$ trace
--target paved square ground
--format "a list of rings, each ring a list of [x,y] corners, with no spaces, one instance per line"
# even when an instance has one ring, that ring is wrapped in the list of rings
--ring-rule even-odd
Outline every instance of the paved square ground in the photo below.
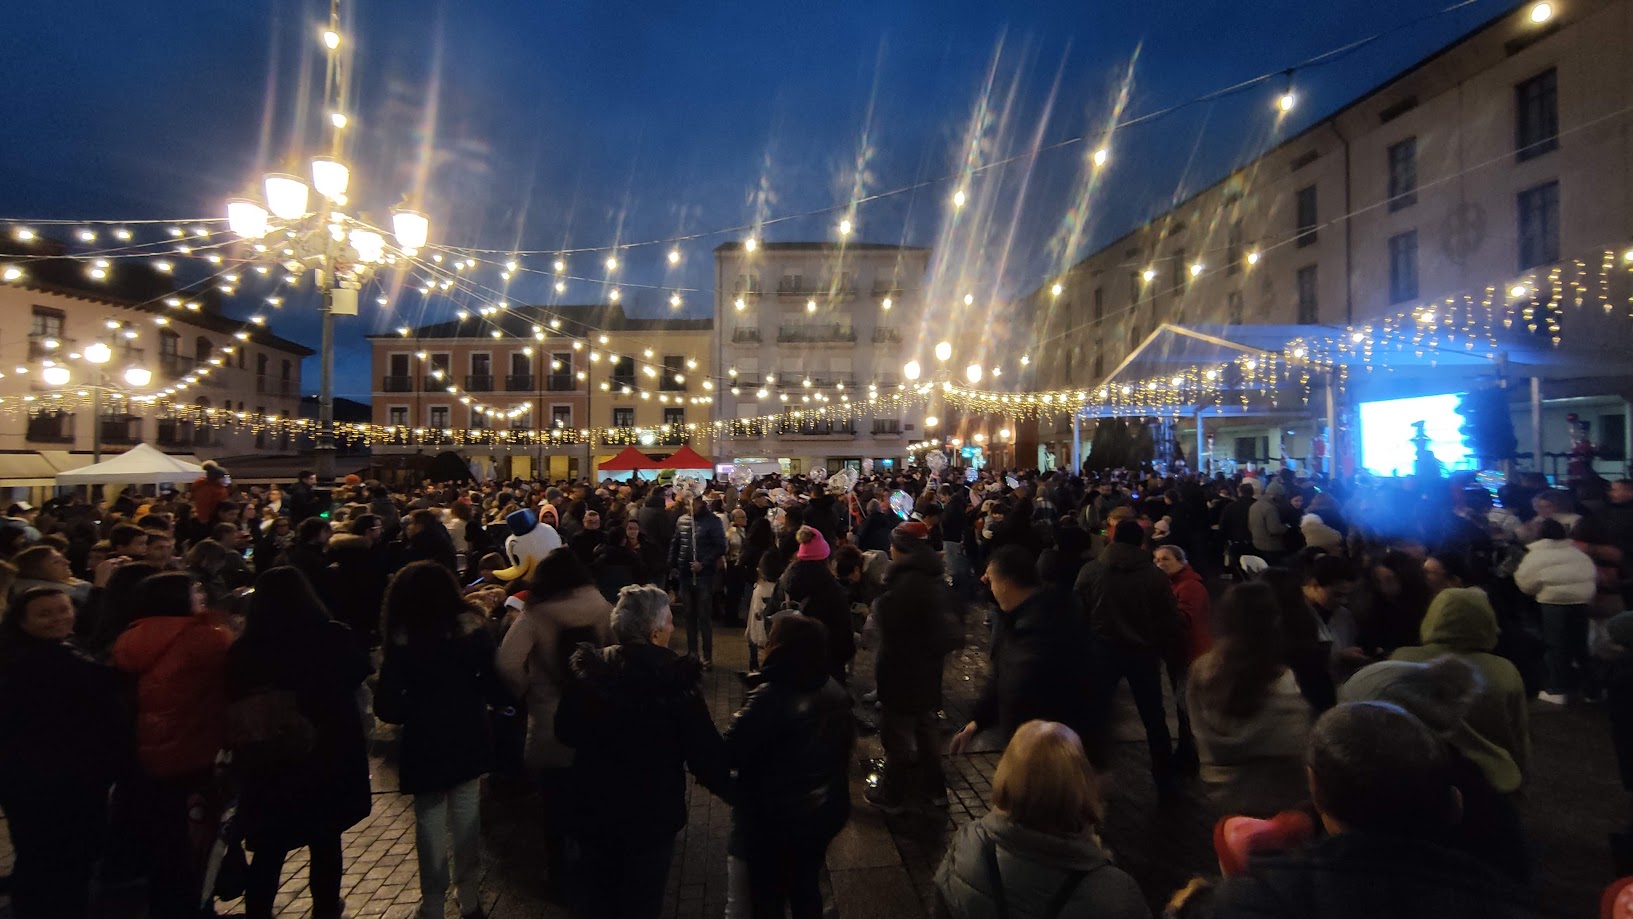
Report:
[[[1539,866],[1539,889],[1549,916],[1578,917],[1596,914],[1598,892],[1613,878],[1606,837],[1630,821],[1629,796],[1620,788],[1604,712],[1590,706],[1564,708],[1533,703],[1533,776],[1524,795],[1523,811]],[[880,750],[875,736],[862,737],[854,773],[852,820],[830,849],[824,881],[831,916],[850,919],[927,916],[932,896],[931,879],[953,829],[985,813],[999,752],[990,742],[946,762],[951,804],[945,814],[910,813],[887,818],[861,801],[861,792]],[[1157,912],[1170,893],[1195,874],[1214,874],[1210,829],[1215,818],[1195,783],[1167,807],[1157,805],[1141,728],[1128,698],[1118,706],[1117,740],[1107,781],[1108,813],[1102,836],[1118,863],[1137,879]],[[396,792],[391,734],[382,730],[374,752],[374,812],[346,835],[344,887],[349,915],[360,917],[406,914],[419,902],[411,801]],[[548,898],[541,813],[525,782],[496,775],[486,781],[483,808],[484,864],[483,901],[493,919],[568,916],[566,910]],[[664,916],[680,919],[723,915],[729,808],[696,786],[690,792],[690,822],[676,850]],[[743,689],[735,674],[746,666],[746,648],[737,629],[723,629],[715,635],[716,669],[704,677],[715,722],[723,726],[742,703]],[[944,684],[948,734],[963,724],[986,671],[984,636],[974,624],[971,646],[950,660]],[[291,854],[277,903],[280,917],[309,918],[305,852]],[[865,652],[857,661],[856,691],[871,684],[871,661]],[[133,912],[106,902],[97,913],[124,918]],[[221,914],[242,912],[241,902],[217,904]],[[871,720],[869,707],[858,706],[859,716]],[[674,647],[684,651],[684,637],[677,634]]]

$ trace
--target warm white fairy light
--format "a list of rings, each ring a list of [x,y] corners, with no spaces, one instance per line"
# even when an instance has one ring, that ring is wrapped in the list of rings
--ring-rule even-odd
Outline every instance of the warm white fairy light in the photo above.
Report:
[[[1256,250],[1252,250],[1247,253],[1246,260],[1249,265],[1256,265],[1260,259],[1260,253]]]
[[[966,192],[962,189],[957,189],[953,196],[952,201],[955,208],[962,208],[967,201],[967,197]]]
[[[1051,296],[1058,297],[1063,293],[1064,289],[1063,284],[1056,282],[1051,286],[1050,290]]]
[[[1100,147],[1094,151],[1091,158],[1094,166],[1101,167],[1105,165],[1109,158],[1109,150],[1105,147]]]
[[[672,248],[668,253],[667,257],[669,264],[673,265],[678,264],[681,258],[681,254],[678,249]]]
[[[838,225],[838,231],[841,236],[849,236],[853,229],[852,221],[848,218],[843,218]]]

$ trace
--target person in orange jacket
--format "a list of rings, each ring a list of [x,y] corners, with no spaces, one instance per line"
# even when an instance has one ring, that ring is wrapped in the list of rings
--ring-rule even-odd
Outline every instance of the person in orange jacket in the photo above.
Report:
[[[216,507],[229,496],[230,477],[225,468],[212,460],[206,460],[203,464],[203,475],[192,483],[190,497],[193,504],[195,518],[198,523],[207,526],[213,524]]]
[[[227,715],[226,655],[234,637],[206,612],[204,592],[190,574],[177,572],[152,575],[136,585],[133,605],[137,616],[113,644],[113,666],[135,677],[137,698],[136,723],[138,774],[132,777],[132,799],[145,813],[137,825],[147,828],[146,848],[151,859],[149,881],[150,913],[158,917],[198,914],[207,839],[213,839],[214,829],[207,816],[203,825],[193,826],[189,813],[209,789],[216,756],[224,743]]]
[[[1177,767],[1189,770],[1196,768],[1199,762],[1185,702],[1185,682],[1189,667],[1211,647],[1212,640],[1209,622],[1209,594],[1201,575],[1189,564],[1183,549],[1176,545],[1162,545],[1153,552],[1154,563],[1168,575],[1181,620],[1180,655],[1167,663],[1178,711],[1178,741],[1175,757]]]

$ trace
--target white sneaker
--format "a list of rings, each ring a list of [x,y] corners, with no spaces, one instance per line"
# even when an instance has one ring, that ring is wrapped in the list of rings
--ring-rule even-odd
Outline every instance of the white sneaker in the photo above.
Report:
[[[1551,693],[1545,691],[1538,694],[1538,699],[1543,702],[1555,705],[1564,705],[1569,702],[1569,698],[1567,694]]]

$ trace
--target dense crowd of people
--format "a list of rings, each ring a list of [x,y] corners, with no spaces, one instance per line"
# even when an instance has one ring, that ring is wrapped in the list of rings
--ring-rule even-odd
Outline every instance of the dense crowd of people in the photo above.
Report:
[[[1098,834],[1115,699],[1126,682],[1144,730],[1158,801],[1197,779],[1218,811],[1267,831],[1215,838],[1227,878],[1188,884],[1166,908],[1174,916],[1530,915],[1534,860],[1516,802],[1530,777],[1528,704],[1605,703],[1625,784],[1633,789],[1633,618],[1633,481],[1563,491],[1524,476],[1494,494],[1473,479],[1328,481],[1320,477],[904,470],[841,490],[800,475],[702,483],[364,482],[354,476],[326,493],[305,473],[290,487],[240,485],[212,463],[186,491],[13,503],[0,528],[0,797],[17,857],[9,886],[17,916],[85,916],[94,896],[133,891],[156,917],[208,915],[214,899],[243,897],[247,916],[270,917],[288,853],[307,848],[313,916],[342,916],[343,833],[371,813],[369,738],[395,724],[400,793],[412,795],[423,919],[441,918],[451,891],[464,919],[479,918],[481,777],[500,769],[527,776],[543,806],[548,884],[582,916],[657,916],[690,794],[713,793],[731,804],[728,916],[821,916],[823,854],[850,817],[857,732],[877,730],[885,763],[859,802],[890,814],[948,806],[943,755],[964,755],[982,735],[1003,746],[987,816],[956,831],[934,882],[948,916],[1147,916],[1152,896],[1114,865]],[[702,676],[714,667],[716,626],[742,629],[749,655],[746,702],[726,725],[713,723]],[[942,727],[945,661],[983,632],[988,675],[966,725]],[[1631,832],[1611,840],[1619,859],[1633,856]]]

